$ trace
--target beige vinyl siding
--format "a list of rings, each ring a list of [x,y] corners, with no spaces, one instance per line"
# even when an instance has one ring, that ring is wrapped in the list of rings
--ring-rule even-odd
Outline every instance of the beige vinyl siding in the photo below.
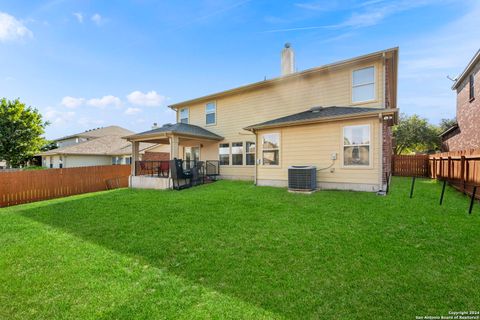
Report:
[[[338,121],[265,130],[258,131],[259,142],[263,134],[275,132],[280,133],[280,166],[258,166],[258,180],[271,180],[288,181],[288,167],[294,165],[315,165],[318,169],[329,167],[332,163],[331,154],[336,152],[337,158],[331,168],[317,172],[317,178],[318,182],[340,183],[379,184],[381,171],[379,129],[380,131],[379,119],[374,118]],[[366,168],[343,167],[343,127],[353,125],[365,125],[370,125],[371,140],[370,145],[371,151],[370,166]],[[262,145],[257,148],[257,157],[262,155]]]
[[[216,125],[207,126],[205,122],[205,108],[206,102],[186,106],[189,110],[189,123],[203,127],[226,138],[236,135],[241,128],[258,123],[299,112],[307,110],[314,106],[349,106],[353,105],[361,107],[382,107],[383,99],[382,89],[383,69],[381,60],[352,65],[349,67],[337,68],[271,85],[260,89],[254,89],[246,92],[218,98],[216,102]],[[376,85],[376,99],[365,103],[353,104],[351,99],[352,89],[352,70],[366,67],[375,65]],[[179,122],[179,112],[177,117]]]

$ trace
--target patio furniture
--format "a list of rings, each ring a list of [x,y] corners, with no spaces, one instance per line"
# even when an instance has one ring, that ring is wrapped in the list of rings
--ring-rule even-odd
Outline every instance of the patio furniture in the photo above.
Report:
[[[170,162],[168,161],[161,161],[160,163],[158,175],[164,177],[168,177],[170,168]]]
[[[173,189],[178,190],[184,189],[192,186],[192,175],[184,170],[183,167],[182,160],[176,158],[172,160],[171,159],[170,164],[171,176],[173,185]],[[183,183],[181,183],[182,181],[183,179]]]
[[[191,167],[192,179],[192,184],[195,185],[203,184],[205,181],[205,177],[204,162],[202,161],[196,161],[196,162],[192,168]]]

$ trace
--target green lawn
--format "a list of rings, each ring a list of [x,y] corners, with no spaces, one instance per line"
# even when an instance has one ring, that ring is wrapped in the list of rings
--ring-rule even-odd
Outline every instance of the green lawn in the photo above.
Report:
[[[467,215],[468,197],[448,188],[444,205],[438,206],[440,184],[427,180],[418,180],[413,200],[408,198],[410,179],[395,178],[388,197],[358,192],[323,191],[310,195],[290,194],[284,189],[254,186],[249,183],[223,181],[178,192],[121,189],[0,209],[0,319],[152,319],[219,319],[298,318],[355,319],[414,319],[416,315],[441,315],[452,311],[480,309],[480,210],[477,203],[472,215]]]

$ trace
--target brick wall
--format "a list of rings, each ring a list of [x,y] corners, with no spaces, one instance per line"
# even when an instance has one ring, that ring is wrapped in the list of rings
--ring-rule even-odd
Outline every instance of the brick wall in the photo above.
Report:
[[[146,151],[142,158],[142,160],[147,161],[158,161],[169,160],[170,158],[170,154],[167,152],[152,152]]]
[[[382,150],[383,148],[382,157],[382,164],[383,168],[382,177],[383,184],[387,184],[386,175],[391,175],[392,157],[393,152],[392,137],[392,127],[390,121],[384,120],[382,124],[382,130],[383,134],[382,141]]]
[[[474,67],[471,73],[465,77],[457,89],[457,118],[459,129],[456,130],[457,134],[453,134],[444,138],[443,146],[445,150],[443,151],[456,151],[468,149],[480,149],[480,61]],[[472,101],[469,100],[469,75],[473,73],[474,74],[475,94],[475,99]]]

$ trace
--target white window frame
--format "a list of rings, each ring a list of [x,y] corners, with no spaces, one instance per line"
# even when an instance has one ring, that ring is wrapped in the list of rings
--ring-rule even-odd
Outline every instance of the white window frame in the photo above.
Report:
[[[189,109],[188,107],[184,107],[179,110],[179,123],[184,123],[188,124],[189,122]],[[182,118],[182,111],[185,110],[186,110],[187,116],[186,118]],[[187,119],[187,121],[186,122],[182,122],[182,119]]]
[[[219,143],[218,146],[218,153],[219,165],[224,166],[230,166],[232,162],[231,161],[231,143],[227,142],[223,143]],[[222,145],[228,145],[228,164],[221,164],[220,157],[220,146]]]
[[[373,162],[374,160],[372,156],[373,156],[372,130],[372,126],[369,124],[360,124],[358,125],[350,125],[344,126],[342,127],[341,142],[341,152],[342,156],[341,161],[341,167],[347,169],[372,169],[373,167]],[[350,146],[369,146],[369,164],[367,165],[345,165],[345,155],[344,151],[345,147],[349,147]],[[346,128],[350,128],[353,127],[368,127],[369,133],[369,144],[364,144],[346,145],[344,141],[345,141],[345,130]]]
[[[245,141],[245,166],[249,166],[250,167],[255,165],[256,163],[256,154],[257,146],[256,142],[252,141]],[[253,155],[254,159],[254,160],[253,164],[247,164],[247,155]],[[253,152],[249,152],[249,148],[246,145],[250,143],[255,145],[255,151]],[[262,158],[263,160],[263,157]]]
[[[370,65],[372,66],[368,66],[352,70],[351,77],[351,102],[354,104],[358,104],[375,101],[377,100],[377,88],[376,81],[377,73],[377,69],[375,65]],[[366,86],[367,85],[373,85],[373,95],[372,99],[354,101],[354,89],[358,87]],[[354,72],[366,69],[370,69],[368,68],[373,68],[373,82],[370,82],[354,85]]]
[[[216,125],[217,121],[216,108],[216,101],[212,101],[205,104],[205,125],[207,126],[211,126]],[[207,123],[207,115],[209,115],[210,114],[214,114],[215,121],[212,123]],[[214,107],[214,111],[208,111],[208,105],[211,105],[212,103]]]
[[[245,164],[245,142],[241,141],[231,142],[230,154],[231,152],[231,165],[234,166],[244,166]],[[242,152],[240,153],[233,153],[233,148],[239,146],[235,146],[232,144],[241,144]],[[234,164],[233,161],[234,158],[233,155],[238,155],[241,154],[241,164]]]
[[[281,136],[280,132],[271,132],[263,134],[262,133],[261,140],[262,149],[261,152],[261,160],[262,166],[266,167],[267,168],[276,168],[280,167],[281,163]],[[278,164],[274,165],[269,164],[265,164],[264,159],[264,151],[276,151],[274,150],[278,150]],[[278,148],[274,148],[266,149],[264,147],[264,137],[270,135],[278,135]]]

